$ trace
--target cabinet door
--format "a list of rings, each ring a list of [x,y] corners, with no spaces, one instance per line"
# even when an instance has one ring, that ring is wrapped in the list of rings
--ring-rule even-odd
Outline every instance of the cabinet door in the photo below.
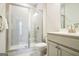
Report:
[[[60,46],[60,51],[61,51],[60,55],[65,56],[78,56],[79,54],[79,53],[67,48]]]
[[[52,42],[48,41],[48,53],[47,51],[49,57],[50,56],[57,56],[58,54],[58,49],[56,47],[58,46]]]
[[[73,55],[64,50],[62,50],[62,56],[73,56]]]

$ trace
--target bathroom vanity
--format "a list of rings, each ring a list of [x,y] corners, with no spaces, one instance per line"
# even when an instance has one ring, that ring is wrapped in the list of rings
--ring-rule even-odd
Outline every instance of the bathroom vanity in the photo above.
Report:
[[[67,33],[63,32],[51,32],[53,33],[48,33],[47,40],[47,46],[48,44],[47,49],[47,55],[50,56],[79,56],[79,33],[69,33],[65,32]]]

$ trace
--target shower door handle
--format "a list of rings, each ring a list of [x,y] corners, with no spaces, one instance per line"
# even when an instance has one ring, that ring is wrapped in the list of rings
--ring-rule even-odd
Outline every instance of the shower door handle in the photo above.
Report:
[[[28,32],[28,39],[30,39],[30,32]]]
[[[28,32],[28,48],[30,48],[30,32]]]

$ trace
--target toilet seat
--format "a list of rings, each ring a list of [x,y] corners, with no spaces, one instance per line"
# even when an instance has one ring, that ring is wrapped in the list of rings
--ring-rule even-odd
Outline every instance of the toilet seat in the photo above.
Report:
[[[38,43],[34,45],[36,46],[34,47],[40,48],[47,47],[47,44],[45,43]]]

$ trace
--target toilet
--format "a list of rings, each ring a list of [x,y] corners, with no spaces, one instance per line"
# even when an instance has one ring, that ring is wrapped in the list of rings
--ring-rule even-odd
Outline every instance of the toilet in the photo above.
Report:
[[[47,44],[42,42],[40,43],[35,44],[35,49],[38,50],[41,56],[45,55],[47,50]]]

